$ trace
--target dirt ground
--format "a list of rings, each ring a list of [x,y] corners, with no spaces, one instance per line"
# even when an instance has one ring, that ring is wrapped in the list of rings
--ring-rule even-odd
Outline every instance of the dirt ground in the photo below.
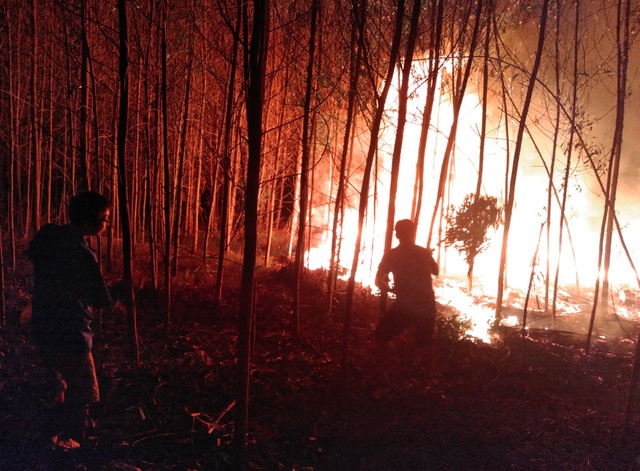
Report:
[[[454,308],[440,303],[436,355],[431,370],[408,332],[396,340],[385,353],[376,349],[371,337],[378,315],[377,298],[364,289],[356,292],[347,364],[342,362],[344,286],[338,290],[335,314],[324,316],[322,274],[309,274],[304,281],[300,336],[296,338],[289,333],[290,294],[285,270],[259,271],[248,449],[251,470],[369,470],[640,470],[640,415],[637,398],[628,401],[638,325],[626,319],[616,335],[595,336],[589,352],[585,352],[585,337],[582,329],[569,330],[572,325],[584,325],[586,312],[560,318],[562,330],[536,328],[543,322],[532,315],[533,327],[524,340],[517,329],[504,328],[494,332],[491,344],[463,338],[465,328]],[[101,314],[94,353],[103,397],[92,442],[76,450],[51,449],[39,432],[45,406],[41,363],[28,337],[28,322],[20,322],[19,315],[29,300],[25,280],[9,280],[7,325],[0,329],[0,470],[28,470],[233,470],[231,441],[238,412],[235,405],[239,387],[236,374],[237,290],[228,290],[223,305],[214,309],[211,279],[194,270],[185,270],[173,294],[173,322],[167,334],[159,305],[148,288],[137,290],[141,365],[134,364],[126,344],[126,326],[122,306]]]

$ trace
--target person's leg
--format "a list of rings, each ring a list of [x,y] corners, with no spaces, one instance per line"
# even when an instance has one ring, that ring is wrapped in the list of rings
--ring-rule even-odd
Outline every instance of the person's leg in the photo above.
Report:
[[[375,336],[378,341],[389,341],[401,333],[408,327],[409,321],[406,308],[396,301],[392,303],[380,321],[375,331]]]
[[[65,393],[67,389],[67,384],[61,372],[61,356],[57,353],[53,351],[42,349],[40,354],[44,364],[44,370],[46,391],[45,404],[46,410],[42,425],[42,433],[43,439],[55,444],[62,432],[62,424],[64,423],[66,415],[65,406]]]
[[[433,369],[435,349],[434,347],[435,339],[435,313],[431,310],[423,310],[423,311],[416,313],[415,321],[416,333],[416,346],[419,352],[421,365],[431,376]]]
[[[67,415],[66,426],[67,438],[71,438],[81,443],[86,438],[91,426],[92,422],[89,415],[89,406],[98,402],[100,397],[95,367],[93,357],[91,353],[80,355],[69,355],[64,374],[68,384],[68,390],[66,395],[65,408]]]

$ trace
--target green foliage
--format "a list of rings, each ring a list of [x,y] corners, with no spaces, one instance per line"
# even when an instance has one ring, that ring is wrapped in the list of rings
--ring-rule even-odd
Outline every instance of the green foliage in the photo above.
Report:
[[[445,237],[445,243],[447,247],[452,246],[464,255],[466,263],[471,265],[476,256],[487,248],[489,244],[487,233],[490,228],[497,228],[502,222],[502,209],[499,205],[496,197],[488,196],[481,196],[476,199],[474,194],[467,194],[459,207],[450,206],[447,216],[448,226]]]

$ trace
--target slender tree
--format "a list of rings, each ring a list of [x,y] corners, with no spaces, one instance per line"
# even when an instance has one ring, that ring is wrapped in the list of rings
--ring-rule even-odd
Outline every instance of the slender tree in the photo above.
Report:
[[[351,312],[355,287],[355,279],[359,261],[365,216],[369,205],[369,193],[371,174],[378,144],[380,128],[390,87],[392,82],[395,69],[399,54],[405,5],[404,0],[398,0],[394,21],[393,37],[390,49],[388,66],[381,92],[376,96],[374,117],[371,124],[370,139],[361,185],[358,218],[358,225],[350,276],[348,281],[345,308],[345,319],[343,337],[342,364],[346,371],[348,364],[348,340],[351,328]],[[360,42],[364,41],[364,17],[356,14],[356,18],[362,18],[358,25],[360,32]],[[365,63],[371,73],[371,65],[365,55]],[[365,6],[360,7],[354,2],[354,11]]]
[[[223,182],[220,221],[220,229],[216,283],[214,293],[214,301],[217,305],[222,298],[224,267],[224,259],[228,249],[230,218],[230,212],[232,184],[231,174],[232,170],[232,151],[233,119],[235,111],[235,104],[236,77],[238,65],[238,52],[240,41],[241,22],[243,18],[241,0],[236,1],[236,22],[233,31],[233,42],[227,87],[224,122],[224,130],[222,148],[222,162]],[[215,209],[212,203],[210,211]]]
[[[448,178],[450,163],[455,144],[460,112],[466,89],[471,73],[481,22],[482,0],[478,0],[476,7],[474,24],[466,66],[458,88],[452,83],[453,119],[448,137],[441,168],[436,198],[436,202],[434,206],[427,243],[427,246],[430,246],[437,220],[438,211],[444,209],[444,205],[443,201]]]
[[[304,259],[305,233],[307,222],[307,213],[309,193],[309,180],[310,138],[310,113],[311,107],[315,54],[317,23],[318,0],[312,0],[311,13],[311,22],[308,51],[309,51],[303,111],[302,146],[300,177],[299,218],[294,268],[293,304],[292,308],[291,329],[294,335],[298,337],[299,331],[300,287],[300,281],[302,274]]]
[[[404,133],[407,120],[407,107],[409,95],[409,85],[411,74],[414,53],[418,36],[418,28],[422,3],[422,0],[414,0],[411,16],[410,26],[408,34],[406,47],[401,70],[401,82],[398,99],[398,121],[395,138],[392,157],[389,201],[384,246],[386,251],[391,248],[393,237],[393,230],[395,221],[396,199]]]
[[[599,245],[598,274],[602,271],[602,291],[600,309],[603,314],[607,313],[608,307],[609,285],[609,272],[611,256],[613,227],[615,215],[615,207],[620,166],[624,120],[624,113],[627,96],[627,73],[629,57],[630,37],[630,0],[620,0],[617,5],[616,28],[617,61],[616,88],[616,113],[614,135],[609,160],[605,197],[605,201]],[[600,276],[597,276],[595,284],[595,292],[587,338],[586,348],[588,352],[594,327],[599,294]],[[634,369],[638,367],[634,363]]]
[[[352,21],[350,47],[350,70],[347,111],[342,148],[333,216],[332,234],[329,271],[327,278],[327,317],[332,312],[333,294],[337,275],[337,265],[339,261],[338,251],[339,229],[339,224],[343,219],[345,200],[346,177],[350,152],[354,148],[351,144],[353,137],[353,124],[355,117],[355,105],[361,66],[362,53],[361,44],[359,40],[360,28],[356,27],[360,21],[358,9],[353,9],[351,15]]]
[[[247,467],[246,440],[248,428],[251,353],[250,341],[254,311],[253,300],[257,242],[258,200],[263,131],[262,126],[264,99],[264,77],[267,46],[269,0],[257,0],[251,3],[253,8],[251,36],[249,34],[248,3],[244,7],[243,21],[244,37],[244,78],[247,89],[246,106],[248,157],[245,193],[244,253],[242,273],[238,344],[238,365],[242,387],[238,402],[240,416],[236,427],[234,439],[238,458],[236,469],[244,471]]]
[[[556,267],[553,290],[552,317],[555,324],[560,268],[560,255],[562,250],[564,231],[564,221],[566,210],[567,198],[569,190],[569,179],[571,168],[571,159],[574,146],[574,142],[576,131],[577,108],[578,104],[579,72],[578,68],[580,51],[579,35],[580,21],[580,5],[576,1],[575,8],[573,68],[571,106],[570,126],[569,137],[566,154],[566,161],[562,189],[563,189],[560,208],[559,234],[558,237],[558,260]]]
[[[519,124],[515,145],[508,196],[506,200],[504,230],[498,276],[498,289],[496,303],[496,310],[495,322],[498,326],[502,316],[502,307],[505,279],[504,279],[510,228],[515,197],[516,180],[518,173],[518,165],[521,152],[525,127],[540,64],[542,55],[546,29],[547,16],[549,5],[549,0],[544,0],[541,11],[538,41],[535,58],[528,85]]]
[[[171,274],[170,270],[171,250],[171,208],[172,198],[169,147],[168,113],[167,92],[167,48],[166,44],[167,16],[167,0],[162,0],[161,55],[161,90],[163,159],[164,179],[164,250],[165,248],[164,261],[165,303],[166,315],[166,327],[169,328],[171,323]]]
[[[126,0],[118,0],[119,34],[119,97],[120,95],[118,130],[117,134],[118,144],[118,178],[119,208],[122,230],[123,264],[123,275],[129,344],[132,349],[135,360],[139,363],[139,353],[136,310],[133,283],[133,270],[131,233],[128,206],[128,198],[126,154],[126,143],[127,139],[129,106],[128,71],[129,62],[128,53],[128,32]]]

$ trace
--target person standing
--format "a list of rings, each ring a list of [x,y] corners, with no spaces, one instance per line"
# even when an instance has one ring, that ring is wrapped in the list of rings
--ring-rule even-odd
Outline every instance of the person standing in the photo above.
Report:
[[[432,275],[438,275],[439,268],[429,249],[416,245],[416,224],[408,219],[397,221],[395,228],[396,236],[399,242],[398,246],[387,251],[382,258],[375,279],[376,286],[383,292],[393,292],[395,299],[383,315],[375,331],[375,338],[380,343],[385,344],[408,328],[414,327],[416,332],[416,344],[431,349],[433,345],[436,310],[435,296],[432,283]],[[393,278],[393,284],[390,286],[389,273]]]
[[[88,243],[88,238],[103,235],[110,225],[110,203],[102,194],[88,191],[76,195],[69,202],[68,211],[70,223],[65,225],[47,224],[38,231],[28,246],[28,255],[34,266],[34,287],[32,303],[32,338],[44,362],[49,382],[50,408],[45,427],[45,432],[53,443],[66,443],[65,447],[77,447],[84,439],[90,423],[89,406],[100,401],[100,396],[92,350],[93,334],[91,327],[92,309],[110,306],[111,300],[95,255]]]

